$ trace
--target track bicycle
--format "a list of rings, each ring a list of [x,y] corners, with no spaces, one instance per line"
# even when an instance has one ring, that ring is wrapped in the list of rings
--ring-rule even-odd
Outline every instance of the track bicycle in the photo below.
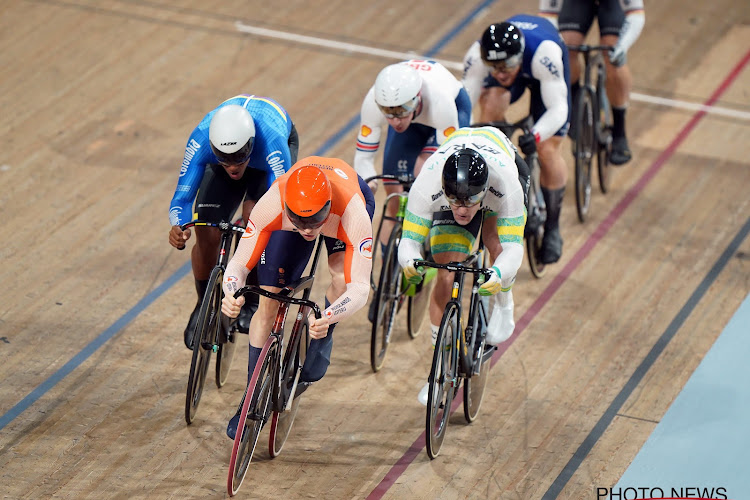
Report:
[[[488,299],[478,294],[480,276],[484,280],[489,279],[492,270],[482,267],[484,260],[484,249],[480,240],[479,249],[472,253],[462,262],[454,262],[443,264],[422,260],[415,261],[414,266],[448,270],[455,273],[451,297],[445,307],[436,339],[430,373],[428,380],[429,385],[426,418],[426,446],[429,457],[433,459],[438,456],[444,439],[454,397],[463,381],[463,397],[464,417],[470,424],[477,418],[489,376],[490,361],[496,347],[485,345],[486,327],[488,323]],[[464,322],[463,305],[464,277],[472,274],[472,282],[468,313]]]
[[[540,183],[540,164],[538,158],[538,154],[535,152],[524,157],[530,171],[529,190],[527,200],[527,219],[524,231],[524,236],[526,243],[526,252],[531,272],[537,278],[544,277],[546,266],[541,260],[541,253],[547,210]],[[534,124],[532,115],[528,115],[515,122],[496,121],[472,124],[472,127],[490,126],[498,129],[510,139],[517,130],[524,134],[529,133]]]
[[[243,287],[235,293],[235,297],[251,294],[257,294],[279,301],[279,306],[274,324],[261,352],[240,404],[240,416],[231,454],[227,483],[228,494],[233,497],[239,489],[247,473],[261,431],[270,418],[269,453],[272,459],[279,455],[288,437],[299,406],[300,398],[295,392],[298,386],[301,370],[309,344],[309,331],[308,316],[311,310],[317,319],[321,317],[321,310],[315,302],[309,300],[316,268],[324,240],[321,235],[318,240],[309,275],[275,293],[253,285]],[[300,306],[288,335],[284,327],[291,304]],[[302,297],[294,297],[300,293]]]
[[[602,52],[611,50],[610,46],[572,45],[567,48],[572,52],[579,52],[583,55],[584,63],[582,71],[584,80],[572,102],[576,103],[572,114],[573,142],[573,153],[575,160],[575,192],[578,217],[580,222],[585,222],[590,208],[592,159],[596,157],[600,190],[605,194],[609,188],[611,170],[609,160],[611,149],[613,120],[606,91],[606,70]]]
[[[428,305],[434,272],[427,276],[419,286],[409,285],[403,278],[403,273],[398,261],[398,247],[402,234],[402,227],[408,200],[408,193],[414,181],[412,176],[402,177],[385,174],[367,178],[366,182],[380,179],[399,182],[403,187],[403,192],[390,193],[386,198],[381,218],[375,235],[373,249],[373,268],[371,274],[370,284],[374,294],[372,308],[372,322],[370,359],[373,372],[378,372],[383,366],[390,342],[396,316],[405,299],[407,303],[407,331],[412,340],[418,335],[423,322]],[[380,236],[385,220],[394,222],[381,260],[375,258],[380,247]],[[389,204],[395,198],[398,202],[398,209],[395,216],[390,216],[385,213]],[[378,271],[376,263],[381,263],[379,276],[376,278]]]
[[[186,394],[185,417],[187,424],[191,424],[195,417],[204,387],[212,353],[217,353],[216,366],[216,384],[220,389],[227,380],[236,349],[235,337],[238,331],[221,312],[221,303],[223,296],[222,286],[224,273],[229,260],[233,242],[237,244],[241,235],[246,230],[243,226],[223,221],[219,223],[201,220],[195,220],[180,226],[182,230],[195,226],[216,227],[221,233],[220,248],[215,267],[211,271],[206,290],[201,303],[192,342],[193,350]]]

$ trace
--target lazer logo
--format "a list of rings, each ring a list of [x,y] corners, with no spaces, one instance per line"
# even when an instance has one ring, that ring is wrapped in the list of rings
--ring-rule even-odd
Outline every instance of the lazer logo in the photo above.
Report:
[[[235,145],[238,143],[235,141],[233,142],[224,142],[220,144],[222,146],[226,146]]]
[[[487,59],[490,60],[507,59],[508,55],[506,51],[489,50],[487,54]]]

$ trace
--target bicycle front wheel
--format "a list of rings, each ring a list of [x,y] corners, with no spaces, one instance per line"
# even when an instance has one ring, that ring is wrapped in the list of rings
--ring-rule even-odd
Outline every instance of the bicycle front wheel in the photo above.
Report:
[[[458,327],[458,306],[454,303],[449,303],[446,307],[436,339],[431,369],[428,381],[429,385],[426,418],[426,447],[429,456],[432,460],[438,456],[444,440],[454,394],[459,382],[457,374],[458,370],[457,341],[459,336]]]
[[[214,343],[216,342],[220,325],[220,307],[222,295],[221,289],[223,278],[223,271],[219,266],[212,270],[206,291],[203,298],[196,327],[195,338],[186,394],[185,411],[185,417],[187,424],[191,424],[195,417],[204,387]]]
[[[274,386],[274,376],[278,344],[276,336],[270,336],[261,352],[258,362],[247,388],[234,441],[230,460],[227,484],[228,495],[234,496],[239,489],[245,477],[261,431],[270,415],[272,398]]]
[[[578,94],[577,105],[575,117],[576,123],[575,164],[575,192],[578,217],[580,222],[584,222],[589,212],[591,192],[591,166],[596,145],[595,146],[596,135],[594,117],[594,104],[592,92],[586,87],[582,87]]]
[[[383,255],[383,264],[378,287],[375,297],[375,315],[372,325],[370,359],[373,372],[378,372],[383,366],[388,348],[401,293],[402,272],[398,262],[398,246],[401,236],[401,225],[395,225],[392,231],[385,251]]]

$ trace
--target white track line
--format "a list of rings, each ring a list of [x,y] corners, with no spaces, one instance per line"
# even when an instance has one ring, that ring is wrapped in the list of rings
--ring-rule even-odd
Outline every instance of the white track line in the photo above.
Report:
[[[237,20],[235,26],[238,31],[261,37],[278,39],[337,50],[349,53],[357,53],[397,60],[402,60],[418,58],[427,58],[414,52],[401,52],[381,49],[360,45],[314,37],[247,25]],[[736,110],[658,97],[632,92],[630,100],[693,111],[697,111],[750,121],[750,112]],[[463,71],[463,64],[459,62],[442,60],[431,57],[429,59],[438,61],[447,68],[458,71]]]

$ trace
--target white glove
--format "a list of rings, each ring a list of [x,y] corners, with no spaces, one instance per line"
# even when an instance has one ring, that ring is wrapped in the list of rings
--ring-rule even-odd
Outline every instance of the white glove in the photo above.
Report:
[[[423,275],[425,271],[423,267],[414,267],[414,259],[410,259],[406,264],[403,269],[404,275],[408,282],[415,285],[419,284],[422,280]]]
[[[626,62],[626,49],[618,43],[611,49],[609,53],[609,57],[611,64],[617,67],[623,66]]]
[[[493,295],[497,294],[501,289],[501,276],[500,271],[497,267],[493,266],[492,269],[494,271],[490,276],[489,280],[482,283],[478,291],[480,295],[484,296]],[[482,281],[482,277],[480,277],[480,281]]]

